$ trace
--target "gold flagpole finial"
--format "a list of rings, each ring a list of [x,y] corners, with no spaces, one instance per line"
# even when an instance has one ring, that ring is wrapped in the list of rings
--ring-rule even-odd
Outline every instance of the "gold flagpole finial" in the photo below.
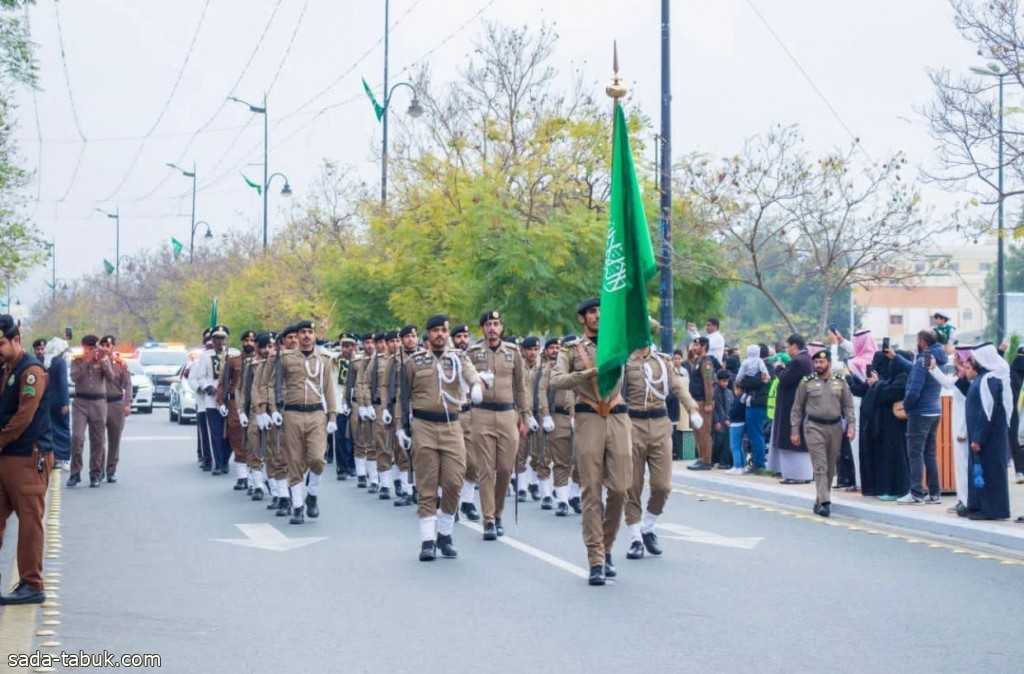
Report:
[[[618,73],[619,69],[617,50],[617,42],[613,42],[613,76],[612,83],[606,87],[606,94],[617,102],[618,99],[624,97],[629,91],[622,83]]]

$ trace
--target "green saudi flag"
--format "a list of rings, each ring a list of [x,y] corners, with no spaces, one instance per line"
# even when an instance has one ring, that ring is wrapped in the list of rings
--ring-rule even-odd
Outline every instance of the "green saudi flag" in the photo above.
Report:
[[[173,236],[171,239],[172,254],[173,260],[177,261],[183,249],[183,244],[175,238]]]
[[[105,259],[103,259],[103,266],[105,271],[108,276],[113,274],[115,271],[115,266]]]
[[[260,184],[253,181],[248,178],[243,174],[242,175],[243,179],[248,186],[256,191],[258,195],[262,195],[262,188]]]
[[[378,122],[380,122],[384,114],[384,108],[379,103],[373,93],[371,88],[364,78],[362,78],[364,89],[369,99],[373,106]]]
[[[214,297],[212,303],[210,319],[210,327],[212,328],[217,326],[218,303],[216,297]]]
[[[623,109],[616,103],[613,136],[612,174],[609,221],[600,297],[601,315],[597,353],[598,389],[602,397],[608,397],[618,385],[622,366],[626,364],[630,353],[650,345],[651,339],[647,302],[646,283],[658,272],[629,143],[627,126]]]

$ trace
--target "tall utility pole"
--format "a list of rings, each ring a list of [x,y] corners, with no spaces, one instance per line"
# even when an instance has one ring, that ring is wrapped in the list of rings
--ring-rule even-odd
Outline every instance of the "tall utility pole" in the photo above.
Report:
[[[192,180],[192,192],[191,215],[191,230],[194,240],[194,234],[196,227],[196,195],[197,175],[195,162],[193,162],[193,169],[189,171],[172,163],[165,164],[168,166],[175,169],[182,173],[182,175]],[[193,247],[190,242],[189,257],[189,264],[192,264],[193,258]]]
[[[255,112],[263,114],[264,124],[264,157],[263,166],[264,170],[263,183],[264,187],[263,194],[263,249],[266,250],[268,243],[268,212],[269,164],[268,160],[269,150],[269,145],[268,141],[269,135],[268,127],[269,121],[269,116],[267,110],[267,96],[265,92],[264,96],[262,108],[249,106]]]
[[[672,215],[671,170],[672,164],[671,141],[671,108],[669,0],[662,0],[661,44],[662,48],[661,81],[661,132],[660,136],[661,148],[661,168],[659,185],[660,201],[661,271],[660,288],[661,292],[660,309],[661,337],[661,348],[663,352],[671,354],[674,347],[673,343],[674,331],[672,269],[673,250],[672,243]]]
[[[384,66],[383,89],[385,96],[385,104],[382,119],[382,146],[381,169],[381,207],[386,207],[387,200],[388,126],[388,105],[389,83],[388,79],[389,71],[388,67],[389,61],[389,0],[385,0],[384,45]]]

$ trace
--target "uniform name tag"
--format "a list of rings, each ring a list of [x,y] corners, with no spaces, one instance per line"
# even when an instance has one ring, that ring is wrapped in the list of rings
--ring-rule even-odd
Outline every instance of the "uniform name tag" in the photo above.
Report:
[[[475,355],[475,360],[478,361],[485,361],[487,360],[487,356],[486,352],[480,351],[478,351]]]
[[[416,367],[421,368],[430,367],[433,363],[433,358],[430,356],[426,356],[423,355],[419,356],[415,356],[413,360]]]
[[[505,352],[504,357],[506,362],[513,362],[514,360],[514,355],[509,352]]]

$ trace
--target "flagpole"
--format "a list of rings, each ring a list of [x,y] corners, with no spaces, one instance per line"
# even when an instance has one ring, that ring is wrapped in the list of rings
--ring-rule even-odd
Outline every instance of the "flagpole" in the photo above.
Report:
[[[673,250],[672,242],[671,119],[670,42],[669,0],[662,0],[661,46],[662,50],[661,95],[661,161],[659,187],[660,198],[661,272],[661,297],[660,301],[661,347],[663,353],[671,354],[673,350],[673,339],[674,335],[672,262]]]

